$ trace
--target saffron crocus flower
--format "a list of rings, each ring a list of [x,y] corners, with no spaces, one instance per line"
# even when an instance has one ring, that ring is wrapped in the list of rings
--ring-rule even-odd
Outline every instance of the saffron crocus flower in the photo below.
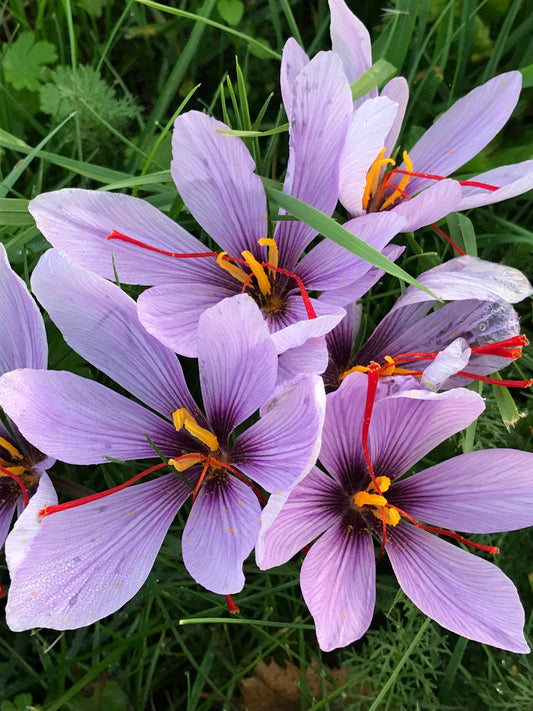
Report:
[[[330,356],[324,378],[327,386],[335,389],[350,370],[364,369],[373,361],[381,363],[381,376],[415,374],[432,389],[455,387],[469,382],[465,377],[486,379],[489,374],[501,369],[520,356],[522,347],[529,342],[520,333],[518,315],[510,304],[519,302],[533,293],[530,283],[519,270],[463,255],[422,273],[417,279],[439,298],[451,302],[433,311],[434,301],[422,290],[410,287],[378,325],[368,340],[355,351],[361,310],[354,302],[345,307],[348,316],[326,337]],[[347,288],[338,290],[337,296],[326,295],[343,303],[351,291]],[[530,381],[518,381],[510,384],[527,387]],[[462,377],[451,377],[460,372]]]
[[[197,352],[197,326],[200,313],[220,300],[245,290],[260,306],[280,352],[301,346],[311,337],[323,337],[343,316],[343,310],[307,297],[306,290],[324,291],[360,279],[370,270],[370,265],[343,249],[327,258],[322,247],[311,251],[299,262],[302,252],[316,234],[308,225],[294,221],[280,221],[273,236],[269,235],[266,195],[251,156],[241,138],[221,133],[228,126],[194,110],[177,118],[174,129],[171,173],[180,194],[196,221],[220,247],[214,252],[206,252],[206,247],[146,202],[124,195],[67,189],[38,196],[29,207],[45,237],[79,263],[109,279],[114,279],[114,265],[121,282],[154,286],[141,295],[138,304],[140,317],[147,330],[178,353],[194,357]],[[283,94],[289,121],[290,156],[284,190],[331,216],[337,203],[339,159],[352,111],[351,93],[339,58],[331,52],[318,54],[291,83],[291,91]],[[357,235],[382,250],[405,223],[400,216],[370,215],[359,224]],[[283,72],[287,61],[284,51]]]
[[[494,169],[457,184],[443,178],[452,174],[484,148],[507,122],[518,100],[522,83],[521,72],[515,71],[499,75],[473,90],[440,116],[408,153],[403,153],[404,161],[398,169],[390,156],[394,151],[408,99],[408,86],[404,78],[396,78],[387,84],[379,98],[375,90],[357,104],[341,161],[340,176],[340,200],[352,216],[388,209],[407,218],[404,231],[411,231],[434,222],[450,212],[498,202],[522,194],[533,187],[533,160]],[[343,0],[329,0],[331,15],[330,29],[333,49],[342,59],[348,79],[352,83],[371,66],[370,38],[365,27],[348,8]],[[393,168],[386,174],[386,167]]]
[[[262,570],[282,564],[318,536],[303,561],[300,580],[303,596],[315,622],[320,646],[325,652],[348,644],[364,635],[372,619],[375,599],[375,567],[373,536],[383,545],[403,591],[421,610],[444,627],[471,639],[520,653],[530,651],[523,636],[524,614],[514,584],[495,565],[431,534],[444,534],[483,551],[496,552],[492,547],[475,543],[448,529],[456,529],[469,533],[490,533],[517,529],[533,524],[533,454],[509,449],[484,450],[460,455],[406,478],[402,478],[420,459],[446,438],[468,425],[483,411],[483,400],[476,394],[463,388],[438,394],[420,390],[404,390],[396,395],[377,400],[369,412],[368,375],[355,372],[346,378],[339,390],[327,396],[322,447],[319,458],[326,472],[316,467],[291,492],[279,511],[275,500],[266,507],[255,556]]]
[[[8,623],[14,631],[37,626],[66,629],[84,626],[111,613],[130,599],[144,582],[176,512],[192,493],[194,501],[181,539],[184,564],[194,579],[208,589],[226,595],[238,592],[245,582],[241,564],[255,545],[261,514],[254,481],[268,492],[290,488],[313,465],[319,447],[324,405],[323,385],[319,376],[303,375],[272,400],[277,374],[277,356],[268,329],[256,304],[245,294],[228,299],[205,311],[200,320],[199,369],[205,417],[189,395],[177,357],[142,329],[133,301],[115,285],[71,262],[66,256],[52,249],[44,255],[33,273],[33,288],[70,345],[149,407],[145,407],[100,384],[66,372],[19,370],[0,378],[0,402],[22,432],[48,453],[70,463],[91,464],[106,462],[105,457],[131,461],[155,457],[151,441],[169,461],[170,472],[154,480],[58,506],[47,486],[38,500],[26,510],[6,549],[12,579],[7,612]],[[245,428],[242,424],[261,407],[262,417]],[[168,467],[162,462],[144,473]],[[243,429],[235,438],[237,425]]]
[[[0,244],[0,343],[0,375],[18,368],[46,368],[48,353],[46,335],[42,318],[38,309],[21,278],[11,269],[4,246]],[[52,460],[44,455],[22,436],[13,423],[9,421],[9,430],[0,419],[0,549],[4,544],[15,510],[20,514],[24,506],[37,489],[41,475],[53,464]]]

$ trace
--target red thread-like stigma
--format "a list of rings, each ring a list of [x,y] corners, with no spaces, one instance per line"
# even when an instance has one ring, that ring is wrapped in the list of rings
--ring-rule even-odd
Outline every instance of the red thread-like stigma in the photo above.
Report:
[[[26,487],[21,479],[15,474],[4,467],[0,466],[0,471],[2,474],[7,476],[14,480],[18,485],[20,487],[23,498],[25,508],[29,503],[29,495]]]

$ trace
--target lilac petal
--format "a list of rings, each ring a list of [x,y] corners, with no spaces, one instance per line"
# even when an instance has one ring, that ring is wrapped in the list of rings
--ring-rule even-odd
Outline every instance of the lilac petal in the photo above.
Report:
[[[329,239],[325,239],[307,253],[297,267],[297,272],[307,289],[322,291],[339,288],[352,283],[363,277],[372,266],[365,260]],[[396,235],[405,228],[406,220],[392,212],[377,212],[363,215],[344,224],[344,228],[372,247],[381,252]]]
[[[452,259],[425,272],[418,277],[418,281],[432,291],[438,298],[446,300],[476,299],[481,300],[499,300],[516,303],[533,294],[533,289],[525,276],[517,269],[479,259],[471,256],[466,255]],[[431,299],[429,295],[415,287],[408,287],[406,293],[396,303],[392,309],[396,309],[412,304]]]
[[[287,318],[288,324],[284,324],[283,328],[272,333],[271,337],[278,354],[284,353],[286,350],[303,345],[308,339],[323,336],[338,324],[345,314],[344,309],[311,299],[311,302],[317,316],[316,318],[307,318],[301,297],[297,295],[293,295],[288,298],[288,311],[291,319]]]
[[[496,566],[424,531],[415,528],[409,524],[401,522],[395,528],[389,527],[389,539],[387,551],[400,585],[408,597],[426,614],[445,628],[470,639],[519,653],[527,653],[529,648],[523,636],[524,614],[515,586]]]
[[[106,462],[105,456],[125,460],[149,458],[156,454],[144,435],[149,436],[162,452],[169,455],[176,455],[176,433],[172,425],[142,406],[126,398],[101,384],[64,371],[17,370],[0,377],[0,404],[8,416],[13,419],[24,437],[46,454],[67,462],[77,464],[93,464]]]
[[[339,188],[339,161],[352,113],[351,91],[343,71],[340,59],[331,52],[319,52],[299,73],[294,81],[289,134],[290,144],[289,160],[283,190],[328,215],[332,214],[338,200]],[[274,235],[280,250],[280,263],[287,269],[292,269],[305,247],[316,235],[317,231],[300,221],[281,221],[278,225]]]
[[[395,149],[407,107],[409,96],[409,88],[407,82],[404,77],[394,77],[385,85],[381,92],[381,96],[387,97],[398,105],[398,107],[394,121],[385,141],[386,150],[385,157],[389,157]]]
[[[303,345],[287,350],[278,357],[278,374],[276,386],[276,390],[280,391],[286,387],[291,380],[301,373],[315,373],[319,374],[323,373],[328,364],[328,351],[325,337],[322,336],[314,338],[309,338]]]
[[[358,639],[366,632],[372,619],[375,602],[375,558],[371,535],[367,530],[357,531],[348,531],[340,523],[327,531],[311,548],[302,565],[300,582],[304,599],[314,619],[319,646],[324,652],[345,646]]]
[[[340,367],[344,366],[348,367],[360,327],[362,318],[362,306],[353,302],[345,307],[346,315],[342,320],[326,337],[329,354],[333,361]]]
[[[317,374],[304,374],[299,376],[287,389],[279,394],[263,409],[261,418],[238,437],[231,452],[232,462],[248,477],[257,482],[269,492],[291,488],[307,474],[316,461],[320,447],[326,399],[322,380]]]
[[[285,112],[290,122],[292,118],[292,111],[294,83],[301,71],[309,62],[309,57],[295,39],[291,37],[286,42],[283,49],[280,76],[280,85]]]
[[[139,319],[146,330],[163,344],[181,355],[189,357],[197,357],[198,349],[198,325],[200,317],[206,309],[215,305],[221,300],[232,296],[240,292],[240,284],[235,279],[235,288],[229,283],[227,287],[211,283],[187,282],[157,286],[147,290],[140,295],[137,305]]]
[[[500,301],[479,301],[471,299],[448,303],[437,310],[425,315],[424,303],[394,309],[383,319],[367,342],[356,355],[356,363],[366,364],[372,360],[381,362],[386,355],[394,356],[410,353],[434,353],[443,349],[458,337],[464,338],[470,346],[480,346],[506,339],[519,334],[519,321],[515,310],[508,303]],[[469,364],[485,365],[485,359],[490,358],[489,367],[493,367],[492,373],[507,361],[498,357],[473,355]],[[418,371],[425,367],[429,361],[413,361],[406,361],[406,367],[414,367]],[[477,366],[473,372],[479,372]]]
[[[341,156],[340,169],[339,199],[348,212],[352,215],[360,215],[364,213],[362,201],[368,172],[384,145],[386,137],[392,127],[398,108],[397,104],[384,97],[377,97],[363,102],[354,113],[349,129]]]
[[[326,303],[332,306],[336,305],[339,306],[359,299],[364,295],[384,276],[385,272],[374,267],[370,267],[362,276],[355,281],[340,288],[327,290],[319,297],[319,301]],[[405,251],[405,247],[393,244],[386,247],[382,250],[382,254],[392,261],[396,261],[399,257]],[[377,213],[380,214],[392,214],[390,213]]]
[[[449,437],[470,425],[481,413],[485,407],[484,400],[477,393],[460,388],[441,393],[435,393],[423,390],[413,390],[376,401],[373,409],[369,437],[369,449],[376,476],[385,475],[393,479],[405,473],[435,447]]]
[[[320,461],[328,472],[343,486],[359,490],[368,478],[368,470],[363,456],[361,435],[368,383],[367,373],[354,372],[344,379],[339,389],[327,395],[326,402],[326,411],[320,455]]]
[[[421,377],[421,382],[432,390],[436,390],[440,389],[448,378],[464,370],[469,361],[471,350],[466,341],[462,338],[458,338],[439,353],[431,364],[425,368]]]
[[[241,294],[221,301],[215,306],[205,311],[200,318],[199,329],[198,355],[201,387],[206,415],[217,435],[226,438],[234,428],[261,407],[272,394],[277,379],[277,360],[275,347],[259,308],[247,294]]]
[[[38,308],[29,293],[22,279],[11,269],[4,246],[0,245],[0,374],[19,368],[27,367],[46,368],[48,353],[46,335],[42,318]]]
[[[206,252],[206,247],[182,228],[146,201],[123,194],[69,188],[39,195],[29,203],[29,209],[46,239],[55,247],[66,253],[75,261],[90,270],[113,281],[115,280],[114,263],[119,279],[123,283],[150,285],[170,282],[183,277],[190,278],[196,274],[197,260],[172,258],[115,239],[106,241],[106,237],[114,230],[157,248],[179,253]]]
[[[507,122],[518,100],[521,88],[522,78],[520,72],[514,71],[497,76],[475,89],[458,101],[435,122],[409,152],[415,171],[445,176],[449,175],[472,158],[485,147]],[[432,183],[424,178],[413,178],[408,187],[411,194]]]
[[[443,180],[432,185],[411,199],[402,202],[394,208],[394,212],[406,218],[406,224],[402,230],[406,231],[413,231],[427,225],[434,223],[457,209],[461,198],[461,186],[455,180]]]
[[[196,407],[185,383],[181,366],[175,355],[148,334],[139,321],[135,302],[117,286],[71,261],[67,256],[56,250],[48,250],[41,258],[33,273],[32,286],[36,294],[67,342],[73,349],[144,403],[167,417],[180,406],[193,411]]]
[[[282,506],[272,511],[275,497],[271,497],[263,511],[262,520],[262,527],[256,546],[256,560],[259,567],[264,570],[283,564],[337,521],[339,515],[334,505],[342,491],[334,480],[316,467],[312,467],[308,475],[293,488]]]
[[[173,158],[171,165],[171,174],[181,196],[192,215],[205,231],[225,250],[233,256],[240,256],[241,251],[246,249],[259,256],[258,240],[267,236],[267,210],[266,199],[261,179],[254,173],[255,164],[241,138],[222,134],[217,131],[229,129],[225,124],[197,111],[190,111],[176,118],[172,140]]]
[[[470,180],[500,187],[496,192],[485,189],[468,186],[462,186],[462,198],[457,209],[462,210],[499,202],[524,193],[533,188],[533,159],[516,164],[503,166],[468,179]]]
[[[17,506],[18,499],[14,497],[0,500],[0,549],[1,549],[5,541],[9,531],[14,513]]]
[[[234,594],[242,590],[244,584],[243,563],[255,545],[260,525],[261,510],[255,494],[242,482],[230,476],[225,482],[207,481],[202,487],[193,505],[183,532],[182,543],[183,560],[186,568],[195,581],[209,590],[221,594]]]
[[[349,9],[343,0],[328,0],[331,15],[330,32],[333,51],[341,57],[346,75],[351,85],[366,71],[371,67],[372,63],[370,36],[365,26]],[[374,90],[360,100],[377,95],[378,91]]]
[[[116,611],[135,595],[146,579],[172,520],[191,490],[172,473],[155,480],[140,484],[81,506],[40,517],[38,512],[52,499],[49,480],[43,478],[38,491],[17,523],[6,544],[6,554],[11,575],[7,614],[8,626],[15,631],[41,627],[62,630],[86,626]]]
[[[490,533],[515,530],[533,525],[533,453],[510,449],[491,449],[472,452],[455,457],[398,482],[394,486],[393,502],[415,518],[437,526],[469,533]]]

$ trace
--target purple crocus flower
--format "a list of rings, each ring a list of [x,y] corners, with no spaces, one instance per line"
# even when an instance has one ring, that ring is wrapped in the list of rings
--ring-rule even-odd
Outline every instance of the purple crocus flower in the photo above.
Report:
[[[364,635],[372,619],[375,597],[375,567],[373,536],[382,541],[402,590],[421,610],[444,627],[474,640],[521,653],[530,651],[523,635],[524,614],[514,585],[495,565],[431,534],[444,533],[483,550],[495,552],[491,547],[474,543],[447,529],[456,529],[470,533],[490,533],[517,529],[533,524],[533,454],[509,449],[478,451],[458,456],[406,478],[402,478],[419,460],[449,436],[470,424],[484,409],[483,399],[463,388],[436,394],[421,390],[404,390],[375,402],[368,431],[366,454],[363,445],[364,420],[368,418],[368,375],[355,372],[344,381],[338,391],[327,395],[322,447],[319,458],[327,473],[316,467],[291,492],[280,509],[273,499],[264,511],[262,531],[256,549],[257,562],[263,570],[282,564],[318,536],[303,561],[300,581],[304,599],[315,621],[319,645],[325,652],[348,644]],[[369,460],[374,472],[370,476]]]
[[[57,500],[46,484],[27,507],[5,550],[12,579],[7,612],[8,625],[15,630],[41,626],[64,630],[86,625],[115,611],[136,593],[145,580],[175,514],[194,490],[194,499],[181,541],[185,566],[196,581],[214,592],[229,595],[243,589],[242,563],[255,545],[262,511],[253,489],[244,482],[255,481],[268,492],[289,488],[308,472],[319,451],[325,391],[318,375],[302,375],[272,400],[277,374],[276,349],[257,305],[246,294],[224,299],[200,317],[199,368],[205,416],[196,405],[187,388],[178,358],[144,330],[138,319],[134,301],[112,283],[80,267],[54,249],[44,254],[33,274],[33,289],[71,346],[147,406],[142,405],[98,383],[67,372],[17,370],[0,379],[0,403],[25,436],[50,455],[74,464],[101,464],[107,457],[131,461],[155,457],[152,442],[169,461],[171,472],[151,481],[115,491],[55,508]],[[260,408],[262,417],[235,436],[233,432]],[[149,470],[166,467],[163,462]]]
[[[46,368],[48,352],[45,329],[39,310],[30,295],[23,281],[10,267],[4,246],[0,244],[0,329],[0,375],[19,368]],[[0,419],[0,549],[4,544],[15,510],[20,514],[23,509],[26,496],[32,496],[37,489],[41,475],[53,464],[53,460],[45,456],[23,437],[10,420],[8,429]]]
[[[498,202],[522,194],[533,187],[533,160],[496,168],[460,183],[441,179],[453,173],[481,151],[508,121],[519,97],[522,81],[521,72],[513,71],[495,77],[460,99],[435,122],[404,157],[404,161],[398,170],[391,158],[401,127],[408,99],[408,85],[404,78],[394,78],[385,86],[379,98],[375,90],[357,102],[340,165],[340,200],[353,217],[382,210],[390,210],[407,218],[403,231],[411,231],[434,222],[451,212]],[[341,57],[348,80],[352,83],[372,65],[369,33],[364,26],[349,9],[343,0],[329,0],[331,15],[330,31],[333,51]],[[394,168],[388,173],[384,172],[387,165]]]
[[[348,315],[326,337],[329,353],[329,361],[324,377],[327,387],[336,388],[351,369],[364,369],[372,361],[382,364],[382,377],[415,372],[427,386],[434,389],[456,387],[468,383],[466,377],[452,377],[458,372],[482,379],[507,365],[521,354],[521,348],[529,342],[521,335],[518,315],[511,305],[533,294],[531,284],[519,270],[464,255],[448,261],[421,274],[417,279],[441,299],[450,302],[433,311],[434,301],[422,290],[410,287],[378,325],[368,340],[355,351],[362,309],[354,301],[344,307]],[[324,297],[343,303],[351,294],[348,286]],[[527,386],[530,381],[517,381],[516,385]]]

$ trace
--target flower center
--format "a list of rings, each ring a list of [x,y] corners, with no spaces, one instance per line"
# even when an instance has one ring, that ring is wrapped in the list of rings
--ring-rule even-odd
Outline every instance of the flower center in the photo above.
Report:
[[[385,476],[378,476],[376,481],[381,494],[376,493],[377,489],[372,481],[365,491],[357,492],[353,497],[354,504],[360,509],[364,509],[364,507],[369,507],[374,516],[381,521],[385,521],[385,524],[396,526],[399,522],[401,517],[397,510],[389,504],[383,493],[389,489],[391,482],[389,478]]]
[[[16,499],[22,494],[25,507],[29,502],[29,497],[36,489],[39,481],[39,477],[32,469],[31,463],[26,460],[21,452],[10,442],[5,438],[0,436],[0,503],[4,503],[8,500]]]
[[[405,190],[412,174],[413,165],[406,151],[403,152],[403,159],[407,167],[407,170],[398,185],[391,184],[390,180],[398,171],[397,169],[389,171],[382,177],[382,168],[387,165],[396,166],[396,162],[391,158],[384,158],[386,147],[384,146],[372,164],[367,173],[366,182],[362,200],[363,208],[368,212],[382,211],[391,208],[403,196],[405,196]],[[385,198],[384,192],[392,189],[393,192]]]

